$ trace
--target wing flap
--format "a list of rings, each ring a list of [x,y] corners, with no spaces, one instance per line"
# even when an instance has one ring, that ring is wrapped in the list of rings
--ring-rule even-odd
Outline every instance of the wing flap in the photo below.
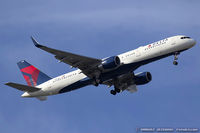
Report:
[[[129,86],[129,88],[128,86],[126,90],[130,92],[131,93],[137,92],[138,90],[137,86],[134,84],[132,85]]]
[[[41,90],[42,89],[30,86],[20,84],[16,83],[9,82],[4,85],[6,85],[19,90],[22,91],[29,92],[33,92]]]
[[[38,100],[43,101],[47,100],[47,96],[40,96],[36,97]]]

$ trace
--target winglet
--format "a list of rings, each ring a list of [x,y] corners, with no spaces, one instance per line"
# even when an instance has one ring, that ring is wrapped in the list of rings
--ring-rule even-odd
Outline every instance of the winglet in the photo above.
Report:
[[[40,45],[31,35],[31,38],[35,46],[39,48],[40,47],[42,47],[42,45]]]

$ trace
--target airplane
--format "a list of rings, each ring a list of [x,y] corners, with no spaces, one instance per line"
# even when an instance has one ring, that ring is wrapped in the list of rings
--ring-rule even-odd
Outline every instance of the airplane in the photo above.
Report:
[[[17,63],[28,85],[26,85],[10,82],[6,83],[5,85],[12,87],[24,92],[20,97],[27,97],[36,98],[42,101],[47,99],[47,96],[68,92],[90,85],[98,86],[100,84],[106,85],[109,87],[114,86],[110,93],[113,95],[115,95],[126,90],[132,93],[138,90],[137,86],[147,84],[152,80],[152,76],[150,72],[146,72],[134,73],[135,70],[141,66],[145,65],[154,61],[170,56],[174,56],[173,64],[178,66],[178,55],[182,52],[191,48],[196,44],[195,40],[187,36],[182,35],[178,35],[167,38],[161,40],[138,48],[119,55],[107,57],[108,58],[100,59],[94,58],[54,49],[40,44],[32,37],[31,38],[35,46],[38,48],[54,55],[59,61],[67,64],[74,68],[77,68],[77,70],[64,74],[54,78],[50,77],[35,67],[24,60]]]

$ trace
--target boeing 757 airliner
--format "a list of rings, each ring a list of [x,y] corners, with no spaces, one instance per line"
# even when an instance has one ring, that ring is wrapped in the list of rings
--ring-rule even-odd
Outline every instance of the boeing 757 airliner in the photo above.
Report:
[[[134,71],[141,66],[166,57],[173,55],[174,59],[173,64],[178,66],[178,55],[182,52],[192,47],[196,44],[195,40],[189,37],[182,35],[178,35],[161,40],[138,48],[119,55],[109,57],[102,59],[93,58],[54,49],[40,44],[32,37],[31,38],[33,42],[36,47],[52,54],[61,62],[68,64],[72,67],[77,68],[77,70],[70,72],[54,78],[48,76],[35,67],[24,60],[17,63],[28,85],[24,85],[16,83],[10,82],[5,84],[9,86],[17,89],[23,91],[22,97],[34,97],[40,100],[46,100],[48,95],[53,95],[67,92],[81,88],[90,85],[98,86],[99,84],[103,84],[109,86],[109,87],[114,86],[114,89],[109,92],[114,95],[125,90],[133,93],[137,91],[137,85],[143,85],[148,83],[152,80],[152,76],[150,72],[143,72],[134,74]]]

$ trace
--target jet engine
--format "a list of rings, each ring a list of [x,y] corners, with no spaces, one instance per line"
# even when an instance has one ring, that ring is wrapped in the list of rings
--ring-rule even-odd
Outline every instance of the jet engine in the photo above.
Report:
[[[142,73],[135,74],[134,79],[136,85],[143,85],[148,83],[152,80],[152,76],[150,72],[140,72]]]
[[[99,65],[99,68],[104,70],[107,69],[113,69],[119,66],[121,62],[120,61],[119,57],[117,56],[113,56],[109,57],[105,59],[104,58],[101,65]]]

